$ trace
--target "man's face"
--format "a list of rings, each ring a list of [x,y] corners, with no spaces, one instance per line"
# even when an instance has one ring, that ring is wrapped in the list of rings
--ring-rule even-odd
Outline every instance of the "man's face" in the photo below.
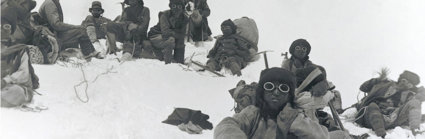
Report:
[[[170,5],[171,11],[172,13],[177,16],[181,15],[183,12],[183,10],[184,6],[180,4],[172,4]]]
[[[95,8],[91,10],[92,16],[96,18],[99,18],[102,13],[102,10],[98,8]]]
[[[11,38],[12,26],[9,24],[1,24],[1,38],[2,42],[4,40],[9,40]]]
[[[413,88],[414,85],[407,80],[407,79],[402,78],[400,79],[399,80],[397,84],[397,87],[402,90],[407,90]]]
[[[288,102],[289,98],[289,89],[290,89],[288,85],[277,82],[267,82],[263,85],[264,91],[264,99],[269,107],[274,110],[279,110],[280,106],[281,107]]]
[[[232,26],[224,25],[222,26],[221,27],[221,28],[223,35],[227,36],[232,34],[233,32],[232,28],[230,27]]]
[[[294,52],[293,56],[294,54],[295,58],[301,59],[303,59],[307,56],[307,52],[308,48],[304,46],[296,46]]]

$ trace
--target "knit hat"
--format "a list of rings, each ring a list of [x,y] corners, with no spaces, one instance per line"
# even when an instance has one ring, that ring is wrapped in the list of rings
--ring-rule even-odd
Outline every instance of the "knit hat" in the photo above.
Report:
[[[307,40],[303,39],[298,39],[294,41],[291,45],[289,50],[290,54],[293,54],[295,50],[296,45],[297,46],[300,46],[307,47],[307,51],[306,53],[308,56],[311,50],[311,47],[309,43],[308,44]]]
[[[139,4],[141,4],[142,7],[144,4],[143,0],[139,0],[139,2],[138,0]],[[124,0],[124,2],[125,4],[129,5],[129,0]]]
[[[400,75],[398,80],[402,79],[406,79],[407,80],[411,83],[416,86],[417,85],[420,83],[420,78],[416,73],[406,70],[401,74]]]
[[[33,10],[36,6],[37,2],[36,4],[36,1],[31,0],[30,3],[30,7],[29,11]]]
[[[97,1],[93,1],[92,4],[91,8],[89,8],[90,13],[93,9],[100,9],[102,12],[103,14],[104,10],[102,7],[102,6],[101,2]]]
[[[230,26],[233,32],[232,31],[233,34],[236,33],[237,27],[232,20],[228,19],[229,20],[224,20],[226,21],[222,22],[221,26]]]
[[[180,5],[184,5],[182,6],[186,5],[186,1],[184,0],[170,0],[169,2],[169,6],[171,6],[171,4]]]
[[[260,78],[257,89],[257,94],[260,92],[264,92],[264,88],[263,87],[264,83],[269,82],[277,81],[278,82],[287,84],[290,88],[290,94],[294,94],[296,87],[296,78],[293,74],[293,73],[285,69],[281,68],[274,67],[272,68],[263,70],[260,75]]]

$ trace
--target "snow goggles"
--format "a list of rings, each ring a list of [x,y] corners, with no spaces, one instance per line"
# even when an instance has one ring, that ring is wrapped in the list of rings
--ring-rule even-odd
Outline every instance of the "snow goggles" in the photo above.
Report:
[[[182,9],[184,7],[181,5],[172,4],[171,7],[171,8],[176,9],[174,8]]]
[[[280,91],[279,95],[282,95],[284,93],[289,93],[290,89],[290,88],[287,84],[283,84],[275,85],[274,83],[270,82],[265,82],[263,86],[264,90],[268,91],[272,91],[276,89],[278,89],[279,93]]]
[[[307,48],[305,47],[300,46],[296,46],[295,49],[296,50],[308,51],[307,50]]]
[[[11,30],[12,26],[9,24],[4,24],[2,25],[3,29],[10,30]]]

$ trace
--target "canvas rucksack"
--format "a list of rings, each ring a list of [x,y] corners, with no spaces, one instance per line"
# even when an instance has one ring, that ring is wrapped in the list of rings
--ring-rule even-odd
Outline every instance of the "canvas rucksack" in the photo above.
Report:
[[[258,30],[256,23],[253,19],[246,17],[243,17],[233,20],[234,23],[237,27],[236,35],[237,34],[242,37],[243,37],[248,40],[255,45],[254,46],[255,51],[258,51],[258,47],[257,47],[259,39],[259,35]]]
[[[231,95],[235,102],[235,106],[234,109],[236,113],[237,113],[241,112],[244,108],[250,105],[255,105],[256,99],[256,89],[258,84],[255,82],[250,83],[252,84],[246,84],[244,80],[240,80],[242,81],[239,81],[236,87],[230,90],[229,91],[230,95]]]

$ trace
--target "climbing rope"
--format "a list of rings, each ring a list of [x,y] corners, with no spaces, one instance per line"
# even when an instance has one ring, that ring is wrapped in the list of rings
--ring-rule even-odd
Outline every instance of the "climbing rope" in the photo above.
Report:
[[[88,95],[88,91],[89,85],[88,81],[86,77],[86,74],[83,68],[83,64],[80,63],[79,67],[83,77],[83,80],[79,83],[76,85],[74,85],[74,92],[76,96],[80,101],[84,103],[88,103],[90,99]],[[92,82],[90,83],[95,83],[100,76],[106,75],[110,73],[118,73],[111,70],[115,69],[114,68],[114,66],[111,66],[111,68],[107,69],[107,71],[100,74],[96,76]],[[84,99],[78,94],[77,87],[84,85],[85,85],[84,91],[85,97],[87,99]]]

